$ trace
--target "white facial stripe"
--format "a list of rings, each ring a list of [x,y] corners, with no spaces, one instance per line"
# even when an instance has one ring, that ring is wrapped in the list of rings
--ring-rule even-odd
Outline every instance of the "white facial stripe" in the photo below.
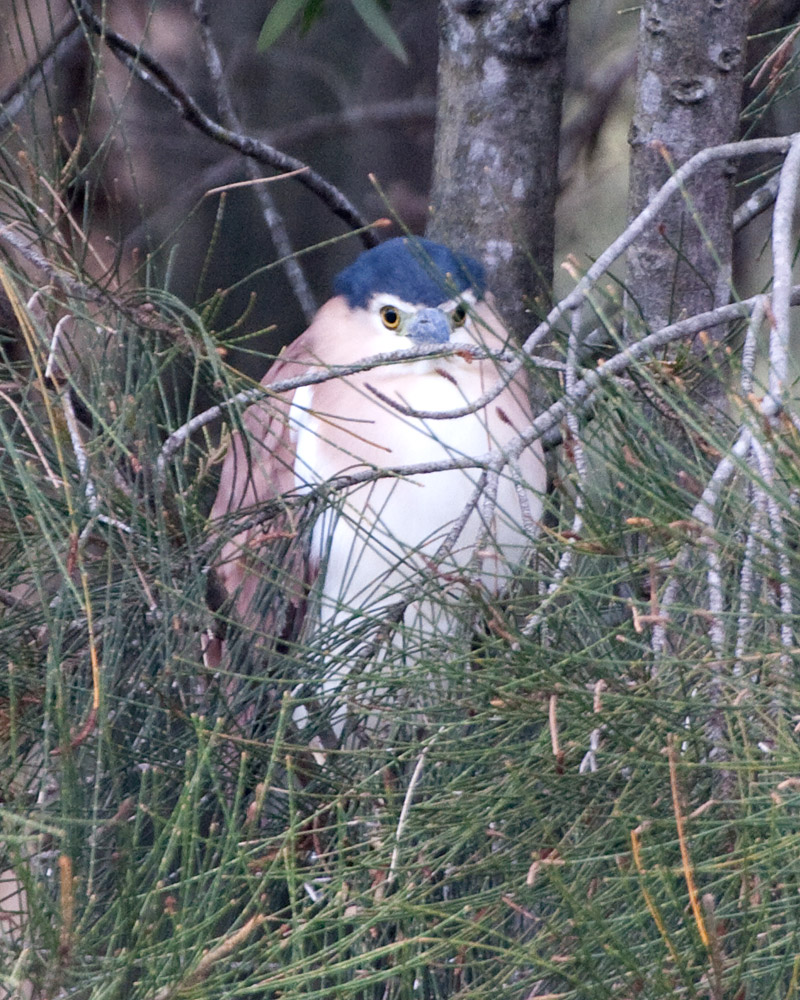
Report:
[[[426,308],[425,304],[417,303],[410,303],[398,297],[383,293],[377,293],[369,299],[366,310],[377,315],[384,306],[393,306],[403,313],[413,314],[422,308]],[[469,308],[474,307],[478,302],[472,289],[467,289],[460,295],[443,302],[434,307],[444,312],[448,313],[461,304],[465,305]]]
[[[367,310],[371,313],[378,314],[384,306],[390,306],[396,308],[402,313],[412,314],[420,308],[419,305],[410,303],[397,297],[382,293],[372,296],[367,305]]]

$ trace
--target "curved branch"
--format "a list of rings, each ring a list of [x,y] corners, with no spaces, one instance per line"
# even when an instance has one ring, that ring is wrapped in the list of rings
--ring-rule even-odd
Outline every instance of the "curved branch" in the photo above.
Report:
[[[370,370],[384,365],[425,358],[444,358],[464,351],[466,345],[456,343],[432,350],[428,345],[375,355],[355,364],[325,367],[320,370],[244,390],[216,405],[198,414],[171,433],[162,446],[157,462],[157,474],[159,481],[163,478],[166,464],[192,434],[220,417],[225,411],[237,406],[245,406],[281,393]],[[494,354],[469,345],[466,349],[476,359],[490,358],[507,361],[507,354]],[[451,416],[450,411],[444,416]]]
[[[749,140],[712,147],[702,151],[684,163],[665,183],[649,203],[614,242],[602,253],[577,283],[570,293],[553,307],[545,319],[541,321],[523,344],[523,351],[530,357],[535,348],[551,331],[562,316],[583,306],[589,291],[635,241],[644,229],[654,221],[667,201],[683,189],[688,179],[708,165],[718,160],[761,154],[785,154],[800,133],[786,136]],[[718,325],[749,314],[755,302],[755,298],[690,317],[680,323],[663,328],[632,347],[636,349],[668,331],[685,327],[685,334],[668,335],[665,344],[680,336],[697,333],[707,325]],[[439,415],[447,417],[457,417],[479,409],[491,402],[500,390],[494,384],[483,396],[473,402],[470,407]],[[508,380],[512,379],[525,362],[519,357],[503,375]],[[694,322],[703,320],[699,326],[693,326]],[[792,304],[797,304],[793,296]]]
[[[476,456],[464,456],[394,467],[362,467],[312,486],[303,496],[301,502],[308,502],[309,496],[321,496],[388,477],[406,477],[460,469],[471,469],[496,473],[517,459],[529,446],[555,428],[568,412],[579,406],[604,384],[612,380],[633,364],[667,344],[705,329],[748,316],[762,296],[754,297],[724,306],[669,325],[624,349],[576,382],[571,392],[562,396],[513,439],[505,448],[492,450]],[[285,383],[275,383],[271,386],[247,391],[221,405],[215,416],[236,400],[246,402],[277,390],[286,391]],[[170,437],[180,436],[180,440],[165,457],[166,442],[159,459],[159,472],[162,476],[166,461],[188,434],[186,425]],[[302,385],[338,376],[327,371],[304,377]],[[792,304],[800,304],[800,285],[793,288]],[[398,355],[388,355],[383,360],[398,360]],[[289,380],[296,387],[298,380]]]
[[[582,403],[599,387],[624,371],[633,363],[673,341],[696,334],[705,329],[734,321],[749,315],[761,300],[762,296],[758,295],[745,300],[723,306],[669,325],[632,344],[609,359],[600,367],[590,371],[576,383],[572,392],[563,396],[532,422],[506,450],[510,459],[516,458],[534,441],[540,438],[558,424],[570,409]],[[795,285],[791,292],[791,304],[800,304],[800,285]]]
[[[703,150],[690,158],[665,182],[648,204],[617,239],[599,256],[569,294],[554,307],[543,321],[536,327],[523,346],[528,353],[551,331],[554,324],[567,312],[582,305],[587,291],[631,245],[652,222],[657,219],[667,201],[684,188],[688,179],[708,165],[720,159],[734,159],[745,155],[784,154],[789,150],[795,135],[788,135],[723,144]]]
[[[368,224],[348,198],[336,187],[301,161],[280,151],[257,139],[226,128],[205,114],[196,102],[160,62],[106,25],[92,12],[88,0],[76,0],[76,10],[87,29],[102,39],[136,78],[168,99],[179,112],[186,122],[208,137],[282,173],[302,170],[297,179],[328,206],[333,213],[353,229],[366,229],[360,236],[367,248],[377,245],[378,239],[366,228]]]

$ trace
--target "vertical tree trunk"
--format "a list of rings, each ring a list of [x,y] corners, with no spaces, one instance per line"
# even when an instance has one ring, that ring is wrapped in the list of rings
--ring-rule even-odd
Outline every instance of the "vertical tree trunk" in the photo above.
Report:
[[[487,265],[490,284],[496,294],[503,317],[517,336],[523,336],[533,324],[532,304],[537,296],[547,299],[551,283],[558,147],[565,65],[567,16],[563,0],[442,0],[438,106],[430,236],[480,257]]]
[[[746,42],[747,0],[644,0],[641,12],[635,111],[631,129],[630,217],[639,214],[674,170],[703,149],[738,139]],[[648,329],[656,329],[674,321],[725,304],[731,295],[733,186],[737,164],[718,160],[690,179],[682,196],[673,197],[628,253],[628,307],[639,310]],[[726,378],[720,376],[726,358],[720,344],[727,330],[722,326],[714,328],[713,338],[699,338],[691,347],[703,359],[703,377],[691,390],[699,412],[710,427],[727,406]],[[706,692],[711,708],[704,722],[709,760],[720,766],[728,759],[726,722],[721,703],[722,662],[710,665]],[[652,409],[650,417],[656,431],[652,436],[657,461],[670,468],[669,450],[658,445],[661,439],[685,448],[683,424]],[[722,803],[730,801],[733,788],[732,771],[722,766],[712,772],[713,796]]]
[[[641,12],[636,105],[630,136],[631,150],[630,213],[636,215],[676,168],[702,149],[738,138],[746,33],[747,0],[645,0]],[[657,328],[682,316],[698,313],[729,301],[732,249],[731,217],[735,164],[723,162],[709,166],[689,185],[685,198],[674,198],[628,254],[628,289],[649,328]]]

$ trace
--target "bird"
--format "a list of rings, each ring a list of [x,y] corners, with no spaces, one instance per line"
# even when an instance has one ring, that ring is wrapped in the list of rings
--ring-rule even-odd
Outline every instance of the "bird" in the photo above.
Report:
[[[318,311],[307,329],[278,356],[261,381],[263,387],[325,372],[337,376],[265,395],[245,408],[239,427],[232,432],[210,517],[221,540],[213,570],[233,618],[266,643],[282,630],[323,650],[305,683],[330,710],[336,735],[341,734],[353,695],[346,692],[354,661],[354,637],[393,635],[384,647],[404,645],[404,662],[418,660],[457,629],[459,598],[472,586],[491,597],[502,594],[530,547],[531,526],[540,518],[546,476],[541,446],[535,442],[501,472],[490,502],[481,496],[482,469],[457,466],[507,447],[533,421],[526,367],[511,365],[512,340],[499,317],[480,262],[424,237],[395,237],[365,251],[333,280],[333,295]],[[304,544],[291,542],[299,533],[296,503],[349,476],[349,485],[318,514]],[[264,579],[280,571],[286,612],[281,620],[264,602]],[[308,713],[302,706],[293,716],[302,728]],[[381,362],[365,370],[352,370],[373,357]],[[259,510],[279,513],[259,520]]]

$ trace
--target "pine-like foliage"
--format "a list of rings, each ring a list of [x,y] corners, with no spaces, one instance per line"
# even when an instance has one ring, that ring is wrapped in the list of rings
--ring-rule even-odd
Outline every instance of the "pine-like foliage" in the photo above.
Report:
[[[429,585],[461,624],[442,640],[405,636],[396,615],[376,624],[355,616],[335,636],[246,627],[210,596],[209,572],[228,524],[207,523],[226,437],[240,426],[242,406],[229,401],[252,384],[226,365],[224,346],[238,334],[218,321],[222,292],[189,306],[168,291],[164,268],[142,268],[136,287],[97,280],[62,212],[61,191],[32,190],[22,151],[47,159],[36,141],[18,137],[4,149],[0,276],[5,304],[0,359],[0,996],[145,1000],[180,998],[554,998],[794,997],[800,972],[800,778],[798,662],[800,434],[787,359],[788,285],[699,322],[633,334],[620,342],[622,308],[602,260],[549,322],[559,359],[522,357],[536,379],[555,368],[550,409],[535,431],[561,430],[555,472],[542,523],[523,525],[531,551],[503,598],[493,598],[466,577],[454,593]],[[342,502],[335,490],[285,498],[295,524],[264,567],[263,602],[276,622],[286,615],[282,575],[316,519]],[[334,654],[351,665],[352,730],[323,756],[313,738],[326,735],[331,707],[312,698],[313,679]],[[777,266],[786,264],[797,138],[770,152],[788,154],[775,222]],[[725,320],[729,353],[689,350],[693,336]],[[725,410],[710,413],[703,400],[709,378],[728,386]],[[208,632],[226,635],[221,668],[203,658]],[[602,364],[580,345],[603,343]]]

